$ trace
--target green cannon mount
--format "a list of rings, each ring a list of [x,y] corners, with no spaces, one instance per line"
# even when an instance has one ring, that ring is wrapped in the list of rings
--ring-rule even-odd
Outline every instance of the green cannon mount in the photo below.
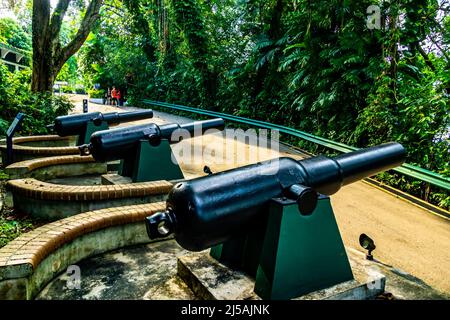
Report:
[[[174,180],[179,180],[184,179],[182,171],[172,151],[168,140],[162,139],[158,146],[152,146],[148,140],[140,140],[136,155],[131,155],[120,162],[118,173],[125,177],[130,177],[134,183],[139,182],[165,180],[169,181]]]
[[[100,124],[96,125],[93,120],[91,120],[87,122],[85,129],[78,137],[77,141],[77,145],[80,146],[85,144],[89,144],[91,136],[96,132],[98,131],[109,130],[109,126],[107,122],[103,120]]]
[[[354,279],[350,265],[328,196],[319,195],[317,206],[314,212],[310,215],[303,215],[299,212],[297,202],[283,198],[274,198],[270,202],[257,225],[253,225],[247,234],[211,248],[210,255],[219,262],[233,269],[243,271],[255,279],[255,293],[263,299],[278,300],[293,299],[312,292],[330,287]]]

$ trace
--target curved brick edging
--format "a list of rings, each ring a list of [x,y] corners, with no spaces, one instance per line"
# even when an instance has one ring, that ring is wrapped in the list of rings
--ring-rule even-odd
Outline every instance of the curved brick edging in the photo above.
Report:
[[[19,237],[0,249],[0,299],[33,299],[43,288],[49,282],[68,267],[88,257],[131,245],[142,244],[151,242],[146,233],[144,221],[145,217],[165,209],[165,202],[149,204],[111,208],[96,211],[88,212],[51,223],[36,229]]]
[[[13,144],[20,144],[30,146],[37,146],[40,144],[49,142],[55,144],[60,144],[60,146],[68,146],[72,142],[76,140],[76,136],[61,137],[57,135],[38,135],[34,136],[19,136],[13,138]],[[0,141],[1,145],[6,143],[6,139],[1,139]]]
[[[105,208],[156,202],[165,200],[168,193],[172,188],[173,184],[167,181],[160,181],[113,185],[91,186],[72,186],[52,184],[40,181],[31,178],[29,179],[8,180],[7,187],[12,194],[15,209],[28,214],[34,217],[53,220],[63,218],[81,213]]]
[[[70,146],[74,141],[74,137],[60,137],[56,135],[46,135],[42,136],[30,136],[13,138],[13,148],[14,158],[16,162],[38,158],[53,156],[70,155],[74,155],[79,154],[79,149],[75,146]],[[3,160],[6,156],[6,143],[4,139],[0,141],[0,150]]]
[[[17,162],[5,168],[5,172],[9,175],[10,179],[33,178],[44,181],[49,179],[72,176],[99,174],[103,174],[107,173],[107,164],[95,162],[95,161],[91,156],[85,157],[77,155],[71,155],[67,156],[51,157],[33,159],[19,162]]]

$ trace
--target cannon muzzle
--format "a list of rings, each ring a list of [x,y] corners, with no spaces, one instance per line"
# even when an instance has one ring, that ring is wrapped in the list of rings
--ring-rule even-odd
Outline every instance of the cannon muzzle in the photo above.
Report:
[[[218,130],[222,130],[225,128],[225,124],[223,119],[221,118],[217,118],[213,119],[202,121],[188,123],[180,125],[181,130],[186,130],[189,132],[194,132],[198,128],[199,132],[202,136],[204,134],[209,130],[214,129]]]
[[[205,134],[209,130],[213,129],[218,130],[223,130],[225,126],[224,120],[220,118],[215,119],[200,121],[192,122],[184,124],[171,124],[163,125],[159,126],[160,134],[158,135],[158,139],[167,139],[171,143],[176,143],[180,141],[185,135],[189,137],[193,136],[199,136]]]
[[[403,146],[398,143],[388,143],[340,155],[334,158],[330,158],[323,156],[319,156],[306,159],[299,162],[301,166],[306,172],[308,185],[323,194],[329,195],[333,194],[339,190],[341,186],[349,184],[401,165],[405,160],[406,152]]]
[[[381,145],[345,154],[335,157],[334,159],[342,170],[343,181],[343,185],[349,184],[390,169],[394,167],[400,166],[404,163],[406,155],[406,150],[400,143],[388,143]]]
[[[146,218],[147,233],[152,240],[174,233],[178,243],[187,250],[200,251],[226,241],[251,229],[272,198],[286,197],[297,202],[300,214],[305,215],[313,214],[317,203],[318,194],[331,195],[335,193],[343,186],[392,168],[399,166],[405,161],[406,152],[402,145],[394,142],[360,150],[332,158],[322,156],[314,157],[299,161],[289,158],[280,158],[211,175],[179,183],[169,193],[167,201],[167,210]]]

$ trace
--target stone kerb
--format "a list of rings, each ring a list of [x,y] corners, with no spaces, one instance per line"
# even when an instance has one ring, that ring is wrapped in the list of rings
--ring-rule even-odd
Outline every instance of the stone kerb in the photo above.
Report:
[[[166,199],[168,192],[172,189],[173,184],[167,181],[159,181],[114,185],[88,186],[75,186],[61,185],[48,183],[31,178],[8,181],[7,188],[12,194],[15,209],[37,218],[54,220],[63,218],[85,212],[111,207],[158,202]]]

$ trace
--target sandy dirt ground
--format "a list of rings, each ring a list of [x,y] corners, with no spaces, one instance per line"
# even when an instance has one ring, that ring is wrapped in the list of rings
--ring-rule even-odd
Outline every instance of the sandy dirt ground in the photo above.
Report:
[[[450,221],[432,214],[394,196],[362,182],[359,182],[345,187],[332,197],[332,201],[336,217],[345,245],[361,251],[358,241],[360,233],[367,233],[375,242],[377,247],[374,253],[376,259],[418,277],[434,288],[448,294],[450,293]],[[204,175],[203,166],[207,164],[216,172],[285,155],[300,158],[299,154],[291,153],[288,149],[281,152],[268,152],[257,146],[224,138],[221,134],[206,136],[183,141],[174,148],[175,155],[179,154],[179,150],[186,147],[186,143],[191,143],[212,155],[206,163],[202,162],[189,164],[179,163],[187,179]],[[245,156],[241,153],[234,155],[234,161],[214,164],[214,154],[209,151],[220,145],[225,145],[233,150],[245,149]],[[168,119],[172,122],[182,118],[161,113],[155,113],[154,119],[142,121],[160,124],[165,123]],[[91,104],[88,111],[125,111],[124,108]],[[84,96],[72,96],[72,100],[76,105],[75,113],[81,112],[81,102]]]

